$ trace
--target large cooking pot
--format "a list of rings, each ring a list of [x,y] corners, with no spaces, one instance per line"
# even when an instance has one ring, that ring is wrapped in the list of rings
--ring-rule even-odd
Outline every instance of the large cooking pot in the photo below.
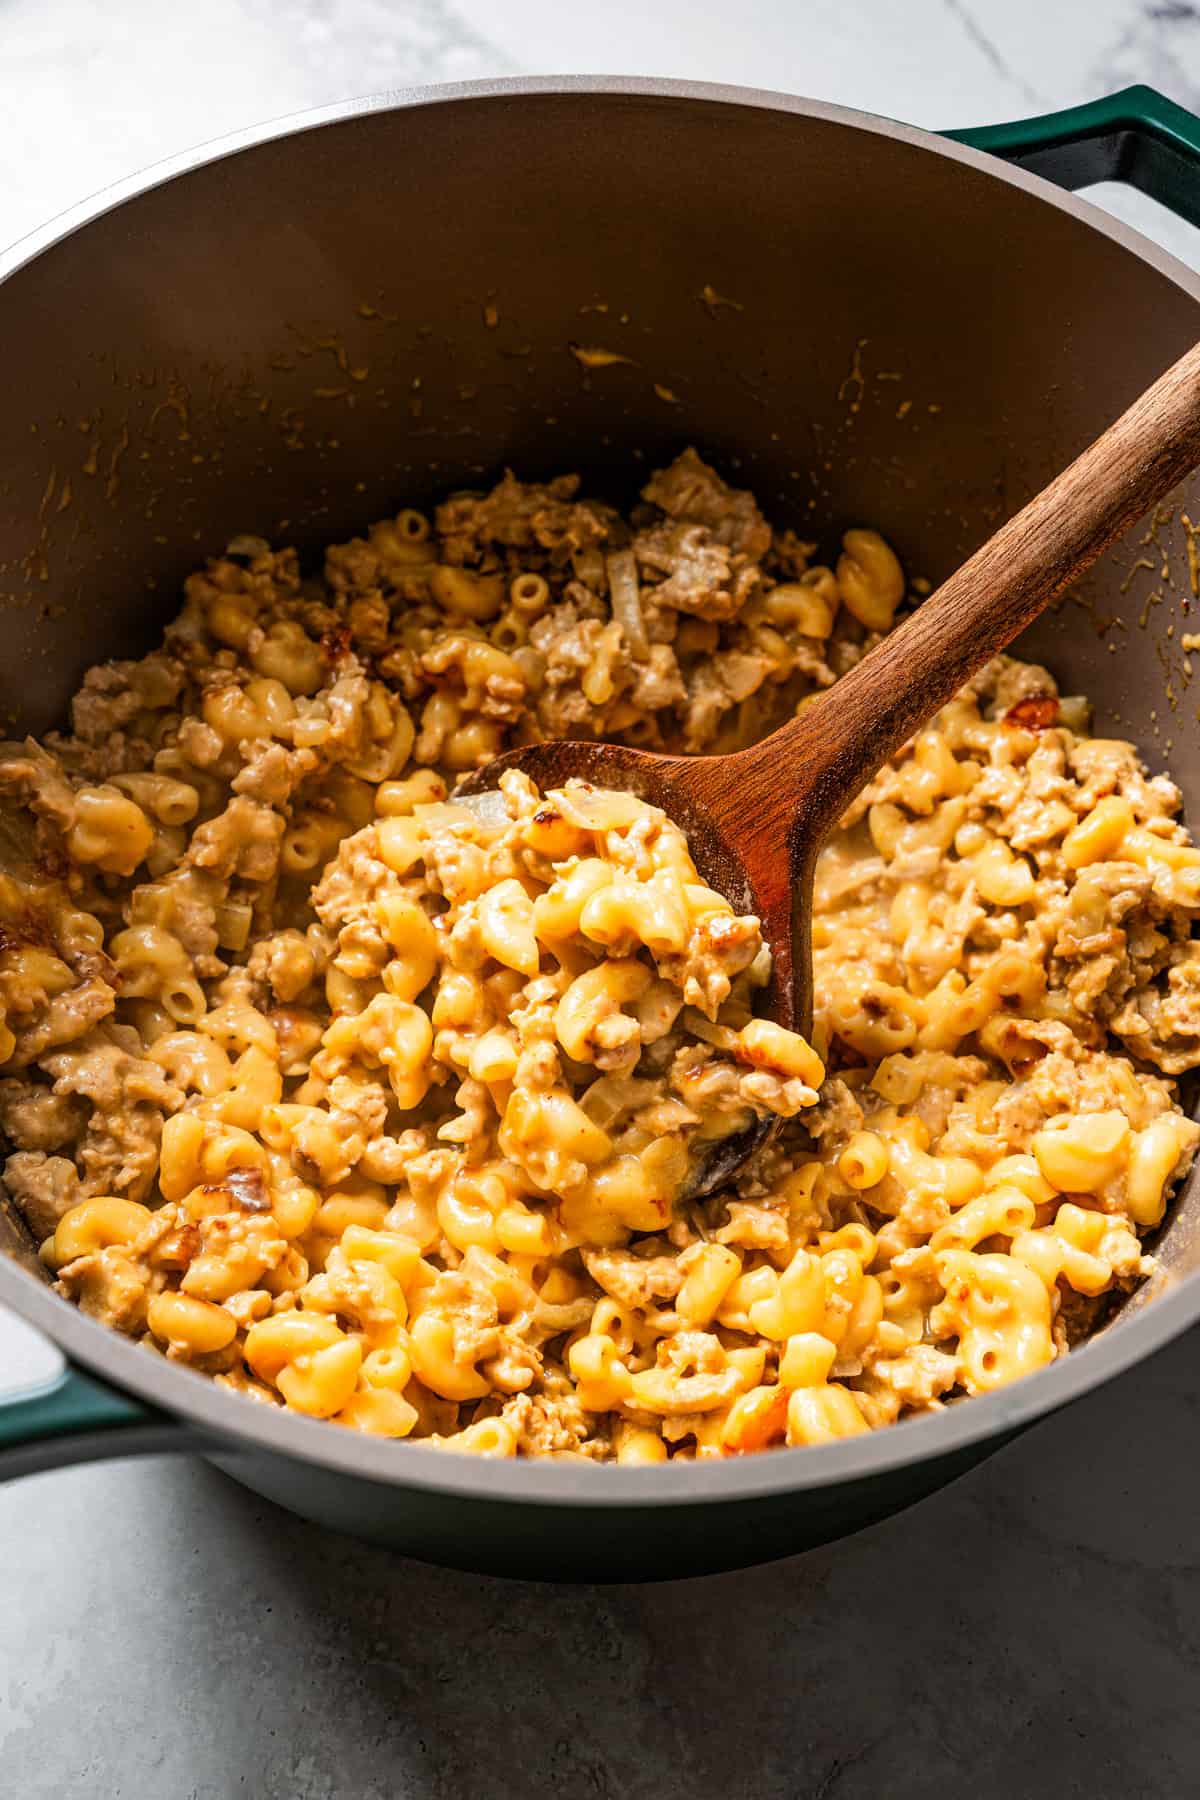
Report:
[[[19,731],[55,725],[88,663],[147,649],[174,606],[183,574],[239,530],[285,539],[311,551],[374,518],[513,467],[528,477],[580,468],[591,487],[621,500],[688,441],[757,493],[770,517],[827,539],[864,520],[884,530],[911,569],[937,582],[1200,334],[1200,278],[1112,219],[1052,187],[1125,178],[1200,224],[1200,123],[1144,88],[1055,118],[946,138],[785,96],[676,84],[587,79],[483,84],[355,103],[209,147],[82,207],[0,260],[0,338],[8,371],[0,411],[0,589],[6,605],[2,703]],[[435,1561],[524,1576],[615,1578],[685,1575],[772,1558],[848,1532],[933,1490],[1033,1421],[1142,1359],[1200,1317],[1200,1181],[1193,1177],[1160,1237],[1161,1271],[1088,1346],[1030,1379],[930,1418],[828,1447],[657,1469],[482,1461],[361,1436],[243,1400],[105,1330],[54,1295],[13,1218],[0,1268],[0,1300],[51,1337],[70,1361],[57,1381],[0,1408],[0,1475],[151,1449],[202,1452],[251,1488],[313,1519]],[[1181,497],[1095,571],[1082,595],[1028,635],[1021,647],[1099,702],[1099,722],[1168,761],[1198,813],[1200,750],[1179,644],[1191,602]],[[614,349],[631,359],[588,370],[571,346]]]

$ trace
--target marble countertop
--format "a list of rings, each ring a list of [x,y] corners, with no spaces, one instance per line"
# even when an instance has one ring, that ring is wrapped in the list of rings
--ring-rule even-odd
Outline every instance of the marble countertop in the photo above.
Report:
[[[761,1571],[649,1588],[542,1588],[437,1571],[320,1532],[256,1501],[202,1464],[155,1459],[48,1474],[0,1489],[0,1769],[13,1800],[345,1800],[728,1797],[732,1800],[898,1800],[966,1787],[978,1798],[1184,1796],[1200,1785],[1194,1670],[1200,1657],[1200,1554],[1192,1499],[1200,1469],[1196,1333],[1112,1386],[1037,1428],[932,1500],[848,1541]],[[591,9],[538,0],[117,0],[8,0],[0,9],[0,242],[8,242],[86,194],[180,148],[264,118],[372,90],[502,73],[596,71],[684,76],[789,89],[936,126],[977,124],[1046,110],[1144,80],[1200,111],[1200,7],[1177,0],[792,0],[612,0]],[[1095,196],[1200,268],[1200,235],[1134,194],[1110,187]],[[40,1344],[0,1317],[0,1384],[23,1381],[45,1363]]]

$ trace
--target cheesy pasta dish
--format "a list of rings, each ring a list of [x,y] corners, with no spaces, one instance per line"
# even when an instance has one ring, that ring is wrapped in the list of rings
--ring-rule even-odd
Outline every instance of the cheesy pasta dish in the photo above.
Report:
[[[856,663],[916,596],[880,535],[851,529],[829,564],[689,451],[650,479],[629,515],[580,497],[575,477],[450,496],[431,517],[406,509],[302,571],[295,552],[243,537],[186,582],[185,607],[150,655],[88,672],[65,734],[0,747],[0,787],[26,848],[0,875],[0,1127],[8,1144],[3,1180],[63,1293],[102,1321],[249,1398],[376,1434],[492,1456],[558,1454],[635,1463],[716,1457],[845,1437],[991,1390],[1060,1357],[1154,1266],[1145,1248],[1200,1140],[1179,1102],[1176,1080],[1200,1063],[1200,854],[1177,819],[1179,793],[1123,742],[1088,735],[1088,709],[1039,667],[998,658],[886,767],[845,816],[817,869],[812,1043],[754,1014],[770,963],[758,927],[700,879],[678,826],[635,797],[572,783],[544,794],[515,771],[482,803],[454,798],[454,782],[510,745],[569,735],[710,753],[749,743]],[[722,1193],[696,1199],[692,1174],[715,1141],[771,1116],[779,1128]]]

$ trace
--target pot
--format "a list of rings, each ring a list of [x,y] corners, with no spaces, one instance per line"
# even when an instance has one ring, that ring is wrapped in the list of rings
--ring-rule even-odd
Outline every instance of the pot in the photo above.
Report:
[[[1059,190],[1113,177],[1145,188],[1200,224],[1200,122],[1143,88],[1056,117],[945,138],[801,99],[695,85],[588,79],[492,83],[388,96],[273,125],[177,160],[61,219],[2,259],[0,326],[9,372],[0,415],[0,588],[7,604],[4,703],[20,732],[54,726],[88,664],[150,646],[191,566],[241,531],[317,548],[372,519],[513,467],[529,478],[579,468],[591,489],[622,501],[688,441],[757,494],[768,516],[824,538],[865,520],[883,530],[910,569],[936,583],[1200,335],[1200,278],[1120,224]],[[251,1488],[309,1518],[440,1563],[530,1577],[620,1579],[686,1575],[780,1557],[855,1529],[934,1490],[1034,1421],[1142,1359],[1200,1317],[1200,1181],[1192,1177],[1155,1246],[1163,1268],[1090,1343],[1039,1374],[938,1415],[826,1447],[660,1469],[478,1460],[362,1436],[246,1401],[104,1329],[54,1294],[13,1217],[0,1263],[0,1300],[56,1342],[68,1363],[53,1384],[0,1406],[0,1473],[11,1476],[91,1457],[170,1449],[205,1454]],[[1179,503],[1125,542],[1020,648],[1098,702],[1098,729],[1132,737],[1200,802],[1200,756],[1179,644],[1194,604]],[[629,358],[588,367],[587,347]]]

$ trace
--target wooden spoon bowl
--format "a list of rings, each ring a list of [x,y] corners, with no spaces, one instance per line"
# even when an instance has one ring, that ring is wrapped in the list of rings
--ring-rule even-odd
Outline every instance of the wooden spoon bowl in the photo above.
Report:
[[[885,762],[979,670],[1094,562],[1108,545],[1166,495],[1200,460],[1200,345],[1179,360],[1089,447],[844,677],[766,739],[748,749],[722,756],[690,757],[659,755],[607,742],[559,740],[513,750],[470,776],[458,790],[463,796],[493,788],[505,769],[521,769],[544,791],[575,777],[598,787],[629,790],[663,810],[684,829],[699,873],[739,911],[757,914],[774,963],[761,1011],[782,1025],[806,1033],[812,1021],[810,916],[813,874],[818,850],[848,805]],[[721,1185],[773,1127],[766,1123],[717,1146],[691,1191],[702,1195]]]

